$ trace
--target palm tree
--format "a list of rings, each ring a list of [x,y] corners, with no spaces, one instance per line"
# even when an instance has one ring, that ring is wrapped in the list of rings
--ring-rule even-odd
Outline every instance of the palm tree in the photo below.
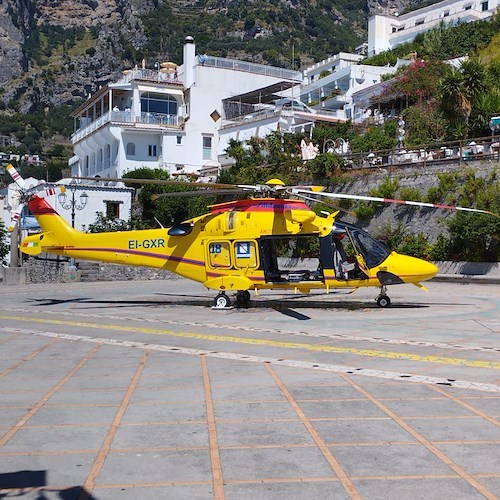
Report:
[[[450,65],[440,83],[441,93],[441,106],[443,110],[448,116],[451,122],[457,122],[462,119],[465,125],[465,132],[469,129],[471,115],[477,102],[479,102],[480,97],[488,91],[488,81],[485,67],[476,59],[467,59],[460,64],[458,70]]]
[[[457,69],[451,66],[446,71],[445,75],[442,79],[440,84],[441,90],[441,104],[443,111],[453,119],[457,114],[461,116],[467,125],[472,109],[472,105],[469,94],[464,85],[463,74]]]
[[[474,100],[473,112],[470,118],[470,124],[472,132],[477,136],[480,135],[487,135],[489,132],[489,122],[491,117],[500,114],[500,89],[497,87],[476,96]]]

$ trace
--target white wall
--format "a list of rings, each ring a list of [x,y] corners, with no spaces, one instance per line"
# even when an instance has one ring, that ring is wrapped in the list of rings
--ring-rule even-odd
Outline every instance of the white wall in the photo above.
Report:
[[[382,15],[378,14],[370,17],[368,24],[368,56],[393,48],[401,44],[412,40],[419,34],[434,28],[441,22],[449,23],[470,22],[489,18],[494,14],[499,5],[499,0],[487,0],[487,8],[483,11],[483,4],[485,0],[445,0],[443,1],[399,16],[393,15]]]

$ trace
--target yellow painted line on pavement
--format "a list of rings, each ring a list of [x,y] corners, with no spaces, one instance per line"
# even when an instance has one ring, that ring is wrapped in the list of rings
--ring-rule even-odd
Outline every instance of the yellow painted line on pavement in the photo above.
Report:
[[[500,363],[491,361],[473,360],[440,356],[423,356],[406,352],[384,351],[333,346],[291,342],[283,342],[270,340],[194,333],[190,332],[176,332],[171,330],[122,325],[96,323],[40,318],[4,315],[0,315],[0,319],[27,322],[77,327],[99,330],[109,330],[171,336],[175,337],[199,339],[209,341],[226,342],[293,349],[299,349],[319,352],[352,354],[363,356],[393,359],[403,359],[420,362],[438,363],[479,368],[500,369]]]

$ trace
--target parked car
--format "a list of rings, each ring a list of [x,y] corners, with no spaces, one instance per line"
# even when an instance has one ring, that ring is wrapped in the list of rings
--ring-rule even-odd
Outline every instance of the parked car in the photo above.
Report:
[[[307,113],[316,114],[317,112],[302,102],[298,100],[289,98],[283,98],[275,101],[275,110],[282,110],[280,109],[298,111]]]

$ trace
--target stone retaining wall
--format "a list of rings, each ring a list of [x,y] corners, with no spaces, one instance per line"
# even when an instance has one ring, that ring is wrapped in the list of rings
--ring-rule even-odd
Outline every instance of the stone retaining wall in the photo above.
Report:
[[[59,283],[75,281],[80,281],[84,282],[93,281],[116,281],[149,280],[176,279],[179,277],[172,272],[159,269],[144,268],[140,267],[124,266],[106,263],[88,261],[80,263],[77,262],[77,272],[71,269],[68,261],[55,259],[45,260],[31,258],[26,261],[24,266],[26,270],[26,281],[28,284],[33,283]]]

